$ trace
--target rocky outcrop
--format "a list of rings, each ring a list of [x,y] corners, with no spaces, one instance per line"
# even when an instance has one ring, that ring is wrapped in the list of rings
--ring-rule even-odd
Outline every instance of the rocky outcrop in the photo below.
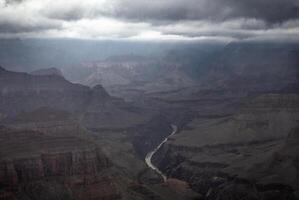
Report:
[[[189,124],[179,133],[169,138],[169,142],[154,156],[154,162],[158,168],[169,176],[183,180],[191,184],[192,188],[203,195],[208,199],[239,199],[243,197],[247,199],[295,199],[298,194],[298,183],[296,174],[298,169],[298,147],[297,132],[299,107],[297,94],[266,94],[253,99],[244,104],[238,112],[231,116],[223,117],[199,118]]]
[[[71,83],[67,81],[62,77],[58,76],[47,75],[43,76],[35,76],[24,73],[20,73],[3,70],[0,73],[0,95],[1,99],[0,104],[0,112],[5,114],[9,116],[13,116],[22,111],[30,111],[44,106],[74,112],[82,111],[86,102],[88,101],[92,92],[89,88]]]
[[[42,180],[46,178],[59,176],[62,177],[83,176],[81,178],[82,183],[88,183],[88,181],[92,182],[96,179],[96,174],[107,168],[108,164],[107,158],[101,157],[97,154],[96,150],[90,149],[90,150],[74,152],[65,152],[47,153],[43,153],[38,156],[30,158],[31,157],[24,157],[19,159],[2,161],[1,164],[1,185],[5,187],[9,187],[11,188],[18,187],[19,184],[26,183],[37,180]]]
[[[228,182],[227,181],[209,190],[208,197],[207,199],[238,199],[242,197],[246,199],[278,199],[276,200],[285,199],[298,199],[299,191],[298,185],[299,185],[297,173],[298,175],[298,165],[298,146],[299,142],[298,137],[298,127],[295,127],[290,133],[287,139],[281,142],[281,145],[270,154],[266,156],[256,164],[250,166],[248,171],[245,174],[239,175],[245,177],[241,180],[240,177]]]
[[[0,193],[1,198],[12,199],[22,199],[26,197],[29,199],[47,199],[46,194],[50,194],[51,199],[120,199],[120,194],[116,185],[116,180],[107,173],[111,164],[106,157],[94,143],[77,138],[71,137],[55,137],[46,135],[40,132],[14,130],[3,127],[0,128],[0,141],[6,141],[1,143],[0,152],[0,184],[1,188]]]
[[[62,71],[56,68],[48,68],[44,69],[36,70],[30,73],[30,74],[39,76],[50,75],[59,76],[63,77],[63,75]]]
[[[111,97],[102,86],[98,85],[92,88],[69,82],[62,77],[50,75],[36,76],[24,73],[13,72],[2,69],[0,72],[0,94],[1,98],[0,105],[0,110],[7,115],[15,115],[20,112],[25,111],[31,111],[43,107],[48,107],[61,110],[65,110],[73,114],[77,114],[84,111],[88,107],[97,105],[116,106],[121,103],[125,103],[120,99]]]
[[[267,94],[265,95],[261,95],[251,100],[246,100],[235,113],[227,116],[217,116],[215,111],[215,116],[208,117],[203,116],[193,119],[181,134],[176,135],[174,143],[178,146],[197,147],[208,146],[210,145],[241,144],[286,138],[288,134],[293,128],[297,126],[299,117],[299,113],[298,94]]]
[[[155,163],[158,164],[160,169],[170,177],[176,178],[188,182],[193,190],[205,196],[205,199],[221,199],[236,200],[241,198],[248,199],[296,199],[296,188],[298,184],[293,182],[296,178],[291,178],[286,174],[293,174],[291,166],[287,169],[281,166],[275,166],[269,163],[278,163],[276,162],[270,162],[271,158],[275,155],[275,160],[283,158],[288,159],[281,163],[291,163],[287,155],[276,157],[277,154],[282,146],[282,141],[259,143],[258,144],[234,146],[229,145],[225,146],[214,146],[190,149],[176,146],[169,144],[164,146],[162,151],[155,157]],[[294,157],[293,161],[297,160]],[[279,174],[279,177],[275,177]]]
[[[35,76],[24,73],[13,72],[2,69],[0,72],[0,112],[4,117],[1,118],[12,118],[22,112],[29,113],[42,107],[65,111],[71,114],[73,118],[77,118],[80,123],[90,129],[99,129],[103,128],[116,129],[132,127],[145,122],[148,118],[144,113],[142,109],[136,108],[121,99],[110,96],[102,86],[98,85],[92,88],[69,82],[62,77],[49,75],[39,76]]]

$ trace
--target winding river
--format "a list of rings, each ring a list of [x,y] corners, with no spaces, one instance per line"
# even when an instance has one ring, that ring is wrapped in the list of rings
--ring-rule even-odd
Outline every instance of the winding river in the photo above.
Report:
[[[152,158],[156,152],[160,151],[159,150],[163,145],[165,143],[168,141],[168,138],[175,134],[176,134],[177,130],[178,130],[177,126],[173,125],[171,125],[172,129],[172,133],[163,140],[155,149],[147,154],[145,158],[145,162],[149,168],[153,169],[155,171],[160,175],[161,175],[164,181],[168,180],[167,179],[167,176],[162,173],[152,162]]]

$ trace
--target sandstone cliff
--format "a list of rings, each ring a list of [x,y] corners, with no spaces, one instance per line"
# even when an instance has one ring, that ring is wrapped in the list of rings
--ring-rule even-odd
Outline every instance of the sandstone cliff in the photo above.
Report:
[[[100,150],[96,145],[88,141],[73,137],[54,137],[35,131],[26,131],[14,130],[3,127],[0,128],[0,140],[3,141],[0,150],[1,155],[0,166],[0,174],[1,196],[5,199],[24,199],[25,197],[29,199],[89,199],[119,199],[120,195],[112,177],[107,172],[110,166],[108,159]],[[91,189],[95,193],[90,193]]]

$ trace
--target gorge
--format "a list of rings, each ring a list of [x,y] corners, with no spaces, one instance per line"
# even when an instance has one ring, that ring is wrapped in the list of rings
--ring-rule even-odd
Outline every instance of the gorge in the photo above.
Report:
[[[299,119],[298,44],[233,42],[226,45],[216,45],[198,44],[198,49],[188,45],[169,51],[162,56],[157,57],[130,55],[111,57],[104,60],[84,62],[74,65],[47,69],[14,71],[5,66],[0,69],[0,199],[11,200],[65,200],[92,200],[96,199],[147,200],[151,199],[164,200],[174,199],[183,200],[214,200],[218,199],[231,200],[247,199],[262,200],[298,200],[298,123]]]
[[[178,130],[177,126],[173,125],[171,125],[172,129],[172,133],[163,140],[155,149],[148,153],[147,153],[145,157],[145,161],[148,167],[155,171],[160,175],[161,175],[164,181],[168,180],[167,179],[166,175],[165,175],[155,166],[154,165],[152,162],[152,158],[160,149],[168,140],[168,138],[174,135]]]

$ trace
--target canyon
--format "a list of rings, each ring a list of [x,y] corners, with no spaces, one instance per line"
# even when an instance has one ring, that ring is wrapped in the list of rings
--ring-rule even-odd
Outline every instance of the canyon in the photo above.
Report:
[[[30,67],[26,72],[18,72],[0,67],[0,199],[14,200],[61,199],[133,199],[189,200],[194,199],[213,200],[218,199],[237,200],[241,199],[284,200],[294,200],[299,198],[298,167],[299,75],[298,44],[269,44],[233,42],[227,45],[207,46],[197,49],[186,47],[177,49],[157,58],[132,55],[111,56],[105,59],[82,62],[59,69],[51,68],[34,70]],[[5,64],[15,64],[7,59]]]
[[[136,149],[146,142],[148,146],[142,149],[144,153],[160,142],[163,135],[167,135],[171,127],[157,111],[144,107],[139,107],[126,102],[120,98],[110,96],[102,86],[98,85],[92,88],[77,84],[73,84],[56,74],[47,74],[39,75],[9,71],[1,67],[0,75],[1,89],[1,126],[0,133],[1,137],[0,160],[1,165],[0,180],[0,199],[137,199],[169,199],[169,193],[181,199],[191,199],[197,195],[183,182],[174,181],[163,185],[159,177],[148,169],[143,161],[139,159],[137,154],[142,155],[141,151],[137,153]],[[143,137],[154,128],[160,130],[148,140]],[[180,187],[180,191],[175,191],[174,187]]]
[[[157,172],[163,179],[165,182],[167,179],[167,178],[157,167],[153,165],[152,160],[152,158],[160,149],[168,140],[168,138],[175,134],[177,131],[177,127],[174,125],[172,125],[172,133],[163,140],[154,150],[148,153],[145,157],[145,162],[149,168],[150,168]]]

